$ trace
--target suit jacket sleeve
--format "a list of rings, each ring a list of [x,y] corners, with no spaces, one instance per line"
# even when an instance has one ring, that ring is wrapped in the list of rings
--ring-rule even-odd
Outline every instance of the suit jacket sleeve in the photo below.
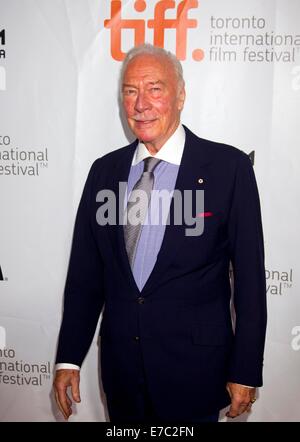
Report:
[[[229,220],[229,228],[230,250],[234,276],[234,303],[236,319],[235,330],[235,336],[229,375],[229,381],[247,385],[262,386],[262,378],[263,357],[267,316],[266,309],[266,290],[264,260],[264,248],[260,206],[257,187],[252,165],[247,155],[241,154],[237,168],[236,177]]]
[[[97,246],[92,227],[96,213],[93,213],[92,197],[97,195],[92,191],[95,171],[99,159],[91,167],[84,189],[79,206],[76,218],[71,252],[64,296],[64,307],[62,323],[60,331],[56,361],[56,363],[71,363],[81,366],[83,360],[88,350],[94,335],[100,313],[104,303],[103,276],[103,263]]]

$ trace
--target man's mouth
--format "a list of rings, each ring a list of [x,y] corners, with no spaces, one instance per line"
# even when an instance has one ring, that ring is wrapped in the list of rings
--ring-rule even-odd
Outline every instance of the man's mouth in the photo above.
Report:
[[[150,120],[133,120],[135,121],[135,125],[136,124],[139,126],[145,126],[153,124],[156,120],[154,119]]]

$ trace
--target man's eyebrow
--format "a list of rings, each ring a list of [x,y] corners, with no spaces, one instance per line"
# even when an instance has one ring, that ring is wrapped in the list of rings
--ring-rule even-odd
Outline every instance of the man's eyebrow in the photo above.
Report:
[[[123,83],[122,86],[122,88],[128,87],[135,88],[136,90],[137,86],[131,84],[125,83]]]
[[[152,86],[158,84],[165,85],[165,81],[164,83],[162,80],[159,80],[155,81],[150,81],[145,84],[150,85]],[[122,89],[126,88],[127,87],[131,88],[138,89],[138,86],[128,83],[123,83],[122,85]]]
[[[164,85],[166,84],[162,81],[160,80],[156,80],[158,81],[149,81],[148,84],[153,85],[159,84]]]

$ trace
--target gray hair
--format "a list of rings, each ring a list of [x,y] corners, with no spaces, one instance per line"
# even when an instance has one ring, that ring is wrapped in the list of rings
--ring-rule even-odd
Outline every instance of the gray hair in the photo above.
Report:
[[[163,57],[167,59],[171,64],[177,77],[178,85],[178,89],[185,86],[183,75],[183,70],[182,66],[180,62],[173,53],[162,48],[154,46],[148,43],[146,43],[141,45],[133,47],[131,50],[129,50],[123,62],[120,74],[120,91],[122,91],[122,85],[125,72],[131,60],[137,56],[142,55],[151,55],[157,57]]]

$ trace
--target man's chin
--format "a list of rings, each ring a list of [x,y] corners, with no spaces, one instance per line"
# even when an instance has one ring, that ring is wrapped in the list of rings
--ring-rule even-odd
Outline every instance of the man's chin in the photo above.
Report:
[[[142,128],[138,127],[140,128],[133,127],[132,130],[138,139],[144,142],[150,142],[154,139],[156,138],[156,134],[152,131],[148,130],[147,129],[146,127]]]

